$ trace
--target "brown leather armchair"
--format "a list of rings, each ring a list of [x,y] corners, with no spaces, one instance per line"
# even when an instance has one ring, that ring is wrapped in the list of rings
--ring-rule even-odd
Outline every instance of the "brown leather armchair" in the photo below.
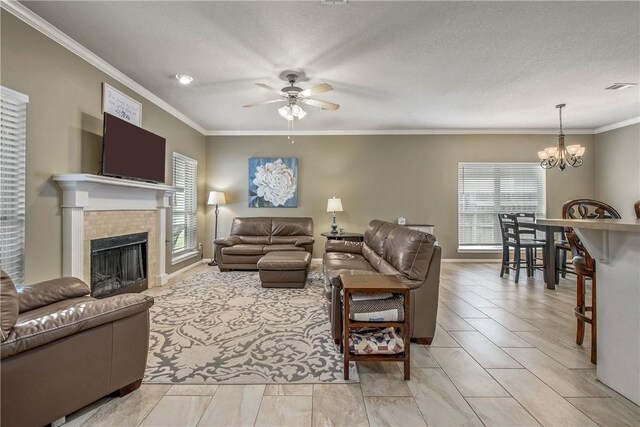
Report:
[[[236,217],[233,221],[229,237],[214,240],[216,260],[221,271],[232,269],[257,270],[257,263],[265,254],[275,251],[306,251],[312,254],[314,241],[313,237],[313,220],[309,218],[283,217]]]
[[[342,328],[341,292],[342,286],[340,274],[365,275],[394,275],[411,289],[411,338],[422,344],[430,344],[435,334],[437,312],[441,256],[441,248],[435,244],[435,236],[380,220],[372,220],[364,235],[364,242],[354,242],[331,240],[327,241],[323,258],[323,265],[325,276],[325,295],[328,301],[328,308],[333,338],[337,341],[341,338]]]
[[[140,387],[147,359],[149,335],[149,308],[153,303],[153,298],[139,294],[126,294],[100,300],[91,297],[88,285],[77,278],[69,277],[37,283],[17,289],[4,271],[0,270],[0,328],[1,424],[8,426],[39,426],[48,424],[77,410],[115,391],[123,395]]]

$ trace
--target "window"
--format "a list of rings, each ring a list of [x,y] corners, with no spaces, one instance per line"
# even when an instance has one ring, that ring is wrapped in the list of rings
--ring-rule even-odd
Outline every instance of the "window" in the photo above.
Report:
[[[25,210],[25,175],[26,153],[26,108],[28,101],[28,96],[0,86],[0,266],[12,279],[17,286],[24,286]]]
[[[501,249],[501,236],[497,214],[519,212],[535,213],[537,217],[545,217],[546,207],[545,171],[536,163],[459,163],[458,168],[458,251],[495,251]]]
[[[197,161],[193,159],[178,153],[173,153],[172,165],[173,177],[173,185],[184,189],[184,191],[174,193],[172,207],[172,262],[176,263],[196,255],[197,237]]]

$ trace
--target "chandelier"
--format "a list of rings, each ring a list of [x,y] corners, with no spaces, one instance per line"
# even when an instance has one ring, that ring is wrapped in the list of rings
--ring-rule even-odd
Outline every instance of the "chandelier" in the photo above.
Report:
[[[279,109],[278,110],[279,114],[284,118],[289,121],[293,121],[295,119],[300,120],[304,118],[307,114],[300,106],[295,103],[291,103]]]
[[[548,147],[543,150],[538,152],[538,156],[541,161],[541,168],[550,169],[557,166],[562,172],[566,167],[568,165],[574,167],[580,167],[583,163],[582,157],[585,152],[585,147],[578,145],[570,145],[565,147],[564,136],[562,124],[562,108],[566,106],[566,104],[559,104],[555,107],[559,109],[559,118],[560,128],[558,136],[558,143],[557,147]]]

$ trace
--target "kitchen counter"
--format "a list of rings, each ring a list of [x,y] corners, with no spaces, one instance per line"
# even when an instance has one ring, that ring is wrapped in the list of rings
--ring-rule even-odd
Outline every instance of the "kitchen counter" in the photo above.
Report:
[[[599,380],[637,404],[640,404],[640,220],[608,219],[587,219],[583,220],[563,219],[538,219],[539,224],[572,227],[596,262],[597,296],[597,375]]]

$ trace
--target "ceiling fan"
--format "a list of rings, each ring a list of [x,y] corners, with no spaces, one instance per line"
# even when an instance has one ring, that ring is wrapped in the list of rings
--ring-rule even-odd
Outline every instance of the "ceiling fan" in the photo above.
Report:
[[[246,105],[242,106],[245,108],[274,103],[287,102],[287,105],[278,109],[279,114],[287,120],[291,121],[296,119],[299,120],[305,117],[307,113],[303,110],[299,104],[304,104],[320,108],[324,110],[337,110],[340,106],[337,104],[310,98],[310,96],[325,92],[332,91],[333,87],[330,84],[324,83],[305,90],[294,85],[300,76],[297,74],[291,73],[286,75],[286,79],[290,85],[279,90],[263,83],[254,83],[257,86],[278,94],[281,98]]]

